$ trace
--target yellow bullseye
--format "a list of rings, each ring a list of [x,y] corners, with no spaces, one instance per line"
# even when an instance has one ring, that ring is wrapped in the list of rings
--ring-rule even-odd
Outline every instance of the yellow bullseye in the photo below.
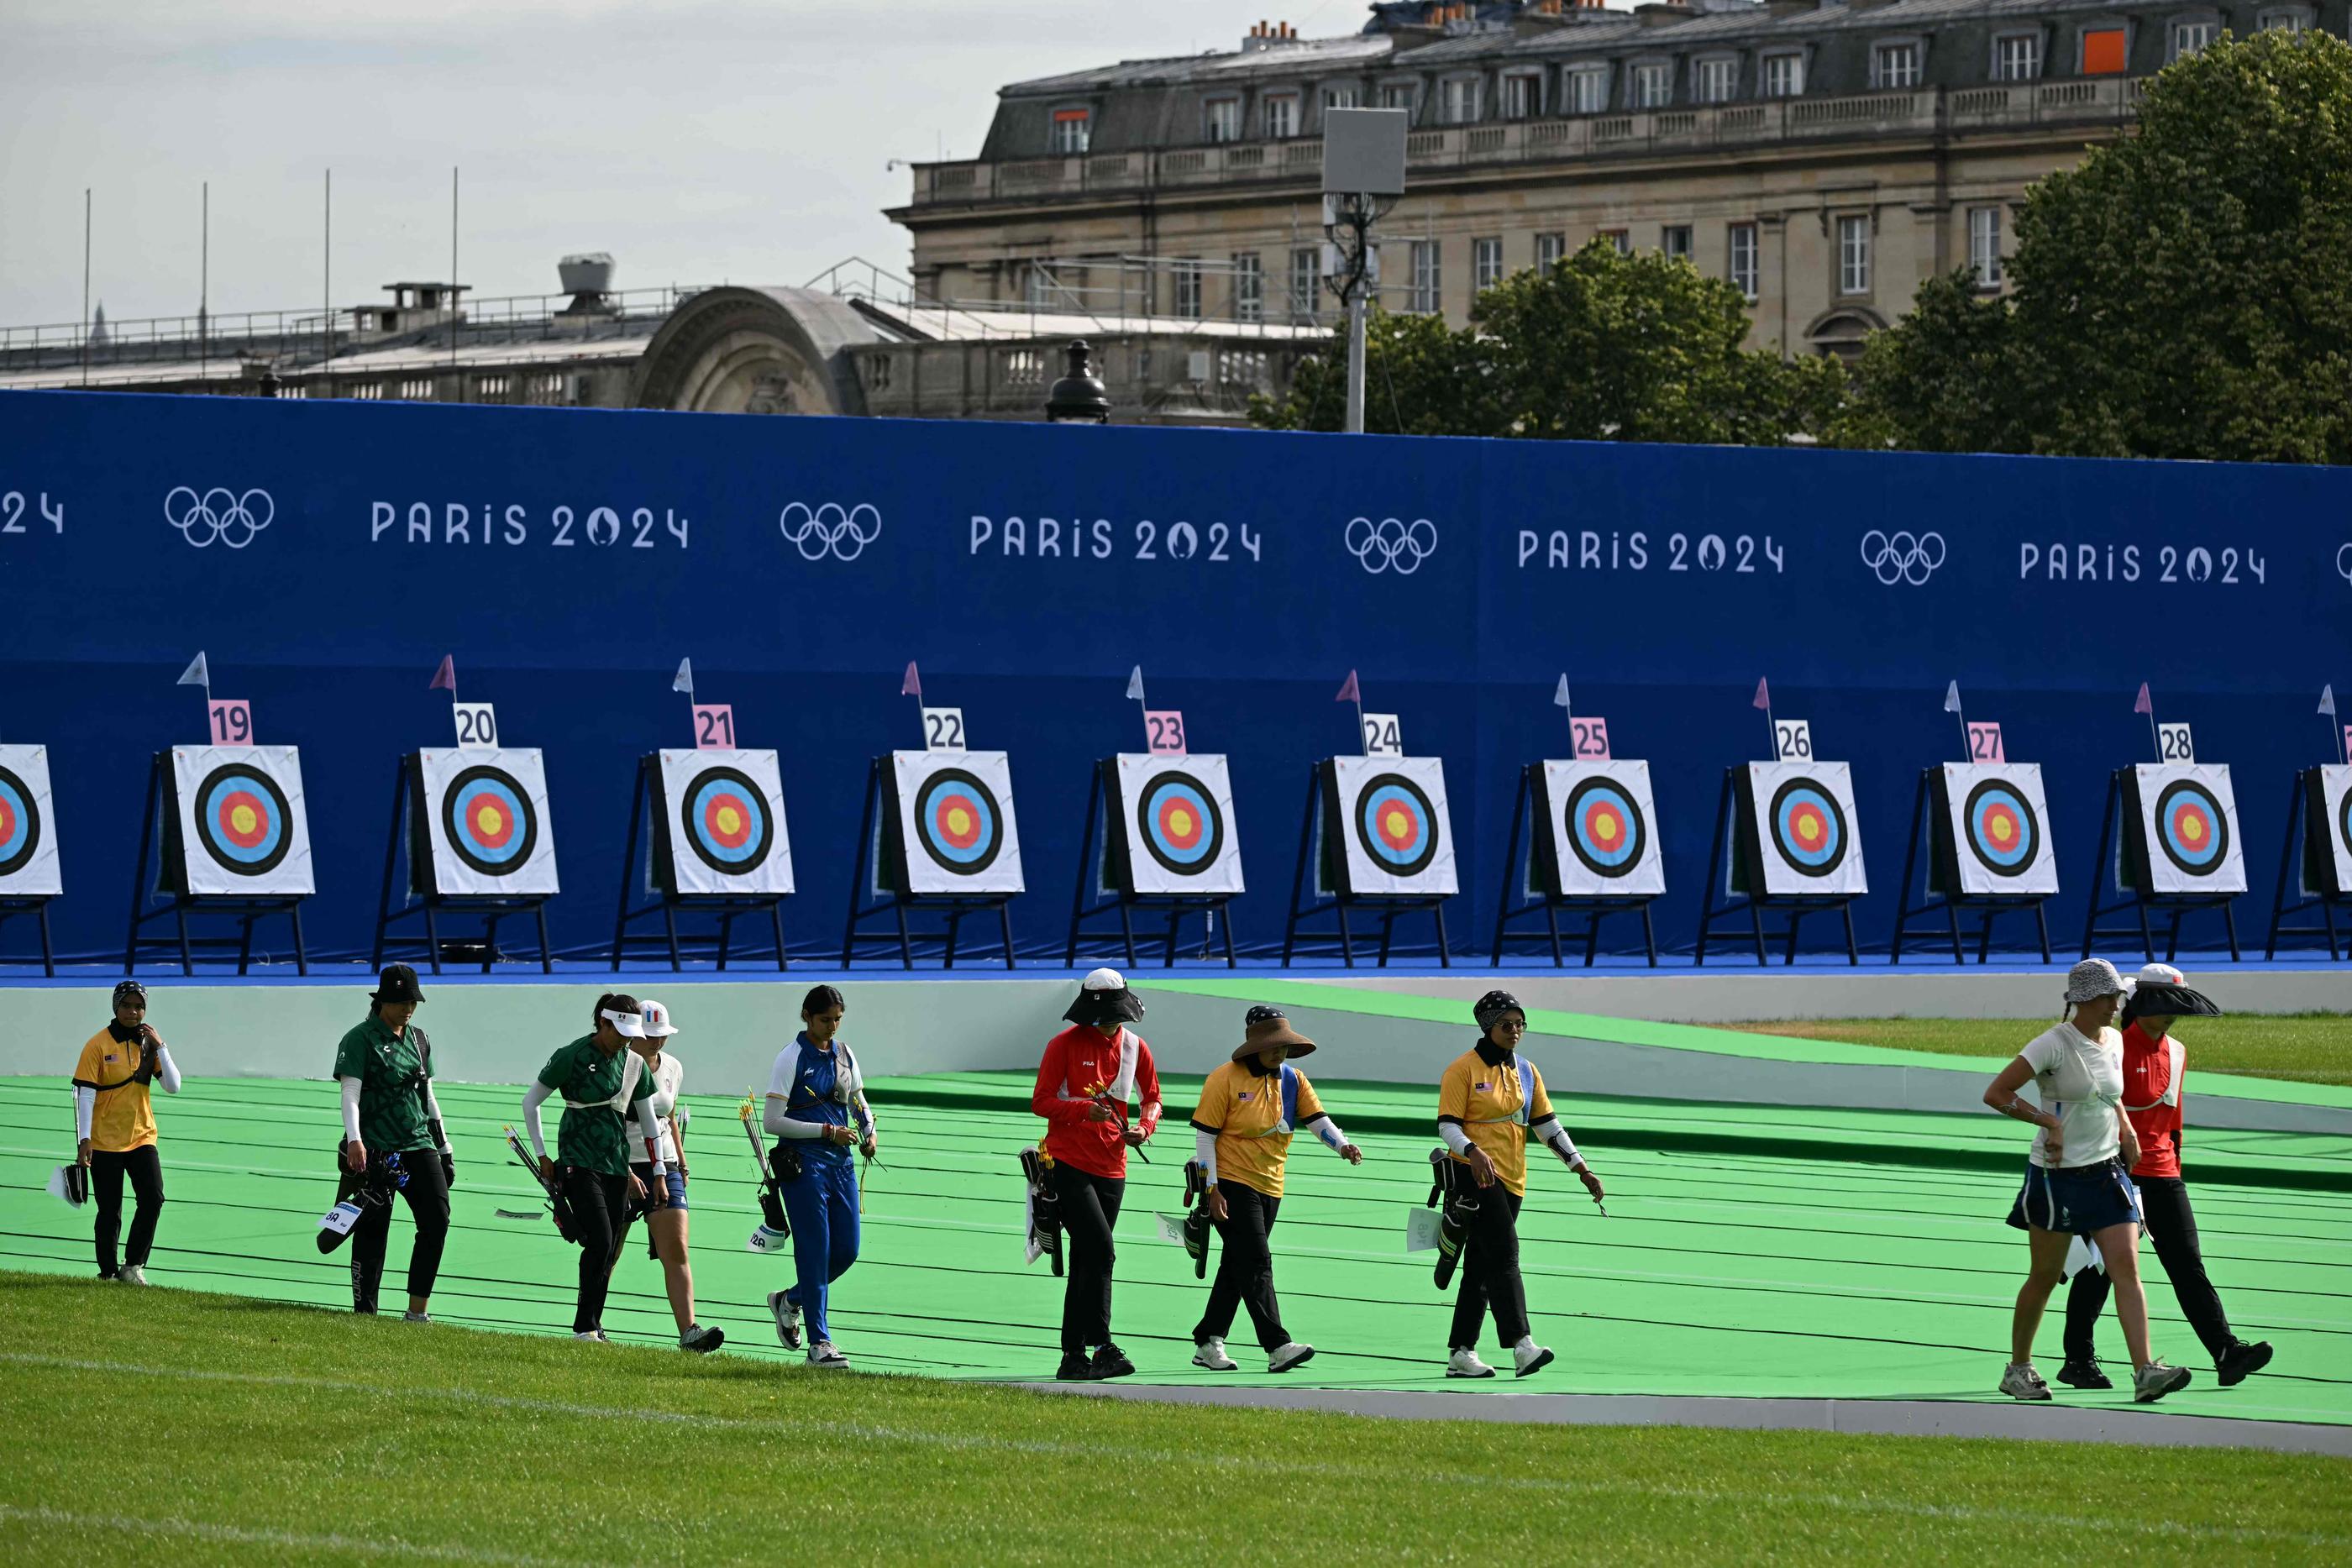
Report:
[[[477,831],[486,839],[494,839],[504,828],[504,820],[502,814],[495,806],[485,805],[478,810],[476,817]]]
[[[742,826],[742,816],[737,809],[728,806],[720,809],[717,814],[717,826],[721,833],[731,835],[740,831]]]
[[[1614,817],[1603,817],[1597,821],[1593,830],[1596,837],[1604,844],[1613,843],[1620,835],[1620,825]]]
[[[1180,838],[1191,833],[1194,825],[1194,819],[1189,811],[1180,809],[1171,812],[1168,822],[1171,832]]]
[[[255,832],[258,824],[258,815],[252,806],[240,804],[231,810],[230,821],[233,831],[239,836],[248,836]]]
[[[2015,831],[2014,826],[2007,818],[1996,818],[1990,825],[1990,835],[1999,844],[2006,845],[2013,839]]]
[[[2204,837],[2205,828],[2201,819],[2191,817],[2184,821],[2181,828],[2182,836],[2191,843],[2196,843]]]
[[[1821,820],[1817,816],[1806,815],[1799,818],[1796,823],[1796,831],[1800,838],[1809,845],[1816,843],[1822,839],[1823,831]]]
[[[1385,832],[1392,839],[1402,840],[1409,836],[1411,830],[1411,821],[1408,814],[1401,810],[1391,810],[1384,816],[1383,826]]]
[[[947,826],[951,835],[961,837],[971,831],[972,820],[969,811],[960,807],[950,809],[947,814]]]

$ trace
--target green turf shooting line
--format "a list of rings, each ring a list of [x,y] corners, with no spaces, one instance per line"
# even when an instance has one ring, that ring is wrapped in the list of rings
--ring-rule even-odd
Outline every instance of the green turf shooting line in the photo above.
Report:
[[[1608,1219],[1549,1160],[1538,1162],[1521,1231],[1531,1310],[1561,1361],[1522,1390],[1874,1398],[1991,1398],[2025,1251],[2001,1221],[2022,1166],[2022,1136],[1994,1118],[1832,1113],[1796,1152],[1659,1149],[1633,1136],[1662,1124],[1712,1128],[1727,1114],[1678,1103],[1563,1104],[1612,1188]],[[1038,1135],[1024,1074],[877,1081],[887,1168],[866,1172],[865,1257],[834,1291],[836,1334],[857,1364],[963,1380],[1042,1377],[1055,1359],[1062,1282],[1020,1262],[1018,1149]],[[1427,1092],[1333,1084],[1327,1097],[1369,1157],[1352,1170],[1308,1139],[1297,1142],[1275,1249],[1286,1322],[1322,1353],[1287,1382],[1341,1389],[1439,1388],[1451,1300],[1429,1285],[1429,1254],[1402,1253],[1403,1219],[1427,1195]],[[320,1258],[312,1239],[333,1190],[334,1092],[323,1082],[191,1079],[183,1095],[155,1097],[169,1194],[150,1271],[160,1281],[331,1306],[348,1301],[346,1253]],[[2164,1411],[2352,1425],[2351,1202],[2323,1190],[2278,1191],[2221,1179],[2192,1156],[2191,1175],[2210,1263],[2240,1329],[2279,1344],[2274,1371],[2231,1391],[2216,1388],[2151,1258],[2149,1296],[2158,1348],[2201,1375]],[[492,1207],[537,1210],[536,1186],[507,1160],[499,1129],[518,1119],[517,1088],[437,1085],[459,1156],[455,1218],[435,1312],[450,1322],[545,1334],[568,1333],[576,1256],[547,1222],[496,1219]],[[751,1159],[728,1096],[689,1097],[693,1250],[701,1320],[727,1330],[730,1354],[780,1360],[763,1298],[792,1277],[788,1262],[740,1250],[756,1215]],[[1157,1241],[1150,1210],[1176,1211],[1181,1136],[1160,1139],[1156,1165],[1133,1164],[1119,1235],[1117,1333],[1155,1383],[1217,1383],[1189,1365],[1192,1326],[1207,1294],[1181,1249]],[[66,1145],[65,1095],[59,1080],[0,1079],[0,1265],[45,1272],[90,1272],[89,1210],[70,1211],[37,1190]],[[606,1320],[614,1333],[651,1345],[674,1342],[659,1270],[633,1227]],[[1999,1153],[1999,1166],[1890,1163],[1877,1143],[1895,1127],[1934,1153]],[[2304,1135],[2236,1134],[2234,1164],[2291,1141],[2305,1166],[2340,1153]],[[395,1307],[404,1289],[407,1220],[396,1218],[383,1292]],[[1233,1344],[1243,1381],[1264,1377],[1244,1319]],[[1775,1126],[1800,1126],[1815,1113],[1747,1106]],[[1411,1110],[1411,1131],[1388,1134],[1367,1119]],[[2059,1325],[2053,1311],[2042,1343],[2054,1355]],[[2111,1314],[2101,1348],[2119,1354]]]

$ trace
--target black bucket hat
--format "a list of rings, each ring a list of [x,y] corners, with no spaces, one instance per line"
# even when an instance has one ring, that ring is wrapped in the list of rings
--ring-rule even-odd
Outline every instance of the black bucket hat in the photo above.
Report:
[[[406,964],[394,963],[385,967],[381,973],[378,988],[371,993],[371,1001],[377,1004],[411,1002],[420,1003],[425,999],[415,969]]]
[[[1081,990],[1063,1017],[1069,1022],[1098,1028],[1138,1021],[1144,1015],[1144,1006],[1129,989],[1122,975],[1113,968],[1100,967],[1090,972],[1083,980]]]
[[[2188,986],[2181,972],[2167,965],[2151,964],[2144,967],[2131,981],[2120,1020],[2126,1023],[2143,1017],[2221,1017],[2223,1009],[2202,993]]]

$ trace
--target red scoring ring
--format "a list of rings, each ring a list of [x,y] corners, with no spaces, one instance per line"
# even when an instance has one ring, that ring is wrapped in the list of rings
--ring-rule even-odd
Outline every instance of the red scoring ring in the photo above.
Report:
[[[7,800],[0,797],[0,844],[14,839],[17,831],[17,818],[14,809]]]
[[[703,810],[703,823],[706,832],[712,841],[729,849],[741,848],[751,839],[752,816],[745,802],[737,795],[722,794],[707,798]],[[731,806],[736,812],[738,826],[730,831],[721,827],[719,819],[719,810]]]
[[[1206,825],[1200,811],[1188,801],[1181,799],[1162,800],[1158,809],[1158,826],[1164,840],[1174,848],[1188,850],[1196,847],[1202,841]],[[1189,813],[1191,824],[1189,830],[1180,830],[1172,825],[1171,817],[1180,810]]]
[[[969,849],[977,843],[981,837],[982,814],[977,803],[965,794],[950,794],[936,800],[933,809],[933,826],[941,840],[958,849]],[[968,825],[961,833],[950,826],[950,812],[959,805],[964,810]]]
[[[1626,834],[1624,814],[1611,801],[1594,800],[1587,803],[1581,824],[1587,842],[1614,849],[1624,843]],[[1604,822],[1614,825],[1614,833],[1606,837],[1597,830]]]
[[[485,791],[467,798],[463,804],[459,819],[478,842],[491,848],[502,848],[509,841],[516,828],[516,815],[507,809],[506,802],[494,794]],[[479,810],[485,802],[495,809],[501,824],[495,832],[485,831],[480,823]]]
[[[1383,841],[1392,849],[1401,852],[1409,852],[1420,841],[1422,835],[1419,815],[1401,802],[1391,801],[1379,808],[1376,818],[1376,828]],[[1404,820],[1405,831],[1401,834],[1391,829],[1391,821],[1399,816]]]
[[[2168,826],[2178,842],[2201,849],[2211,844],[2213,836],[2210,818],[2200,803],[2191,800],[2183,800],[2174,806]],[[2192,821],[2200,827],[2199,836],[2192,841],[2183,830],[2184,821]]]
[[[250,790],[237,789],[221,800],[216,810],[216,826],[223,836],[239,848],[250,850],[258,846],[268,838],[270,829],[270,818],[268,807]],[[250,808],[255,824],[250,831],[240,831],[236,825],[236,811],[240,805]]]

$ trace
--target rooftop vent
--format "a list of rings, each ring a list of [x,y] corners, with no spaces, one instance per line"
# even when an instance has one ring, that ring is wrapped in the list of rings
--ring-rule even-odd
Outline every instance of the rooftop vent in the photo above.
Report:
[[[609,253],[572,253],[559,261],[559,277],[562,289],[573,297],[562,313],[568,315],[603,314],[613,308],[607,297],[612,288],[616,266]]]
[[[1261,19],[1243,41],[1241,51],[1245,54],[1264,51],[1283,44],[1298,42],[1296,27],[1286,22],[1269,23]]]

